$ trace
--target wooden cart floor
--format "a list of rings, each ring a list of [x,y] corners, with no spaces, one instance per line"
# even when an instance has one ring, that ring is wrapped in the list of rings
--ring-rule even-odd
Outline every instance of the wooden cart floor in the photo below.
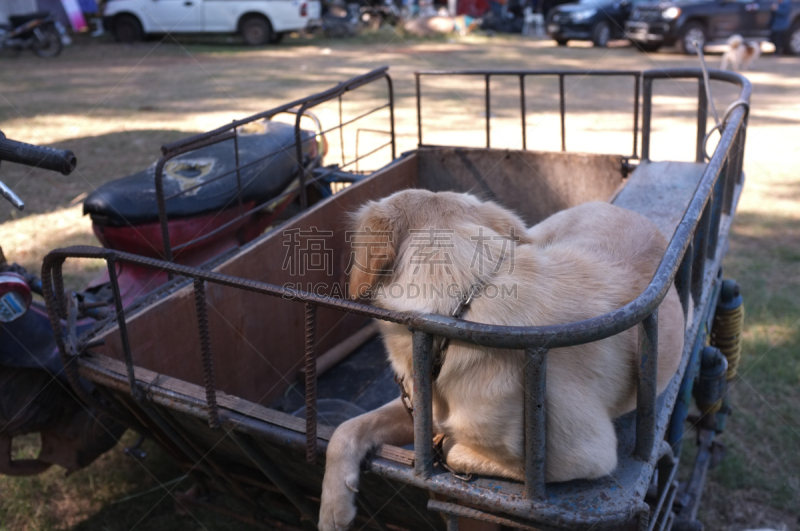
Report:
[[[352,354],[318,378],[317,395],[319,410],[319,422],[335,427],[343,421],[357,414],[375,409],[391,401],[399,396],[399,388],[394,381],[394,374],[388,361],[388,356],[380,336],[376,336],[360,347]],[[284,394],[269,405],[270,408],[304,418],[305,390],[303,381],[299,380],[296,384],[290,387]],[[355,407],[344,410],[334,401],[344,401]]]

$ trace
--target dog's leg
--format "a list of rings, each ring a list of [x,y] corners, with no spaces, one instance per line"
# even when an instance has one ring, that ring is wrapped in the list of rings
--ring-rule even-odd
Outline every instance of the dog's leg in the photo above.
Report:
[[[323,481],[319,526],[319,531],[342,531],[348,529],[356,515],[355,494],[358,490],[360,466],[361,462],[370,450],[382,444],[391,444],[400,446],[413,442],[413,425],[405,408],[399,398],[378,409],[347,421],[336,429],[327,447],[325,475]]]
[[[523,481],[524,477],[522,469],[518,467],[511,467],[495,460],[495,457],[460,443],[454,442],[450,437],[444,440],[443,451],[448,466],[456,472],[461,473],[472,473],[485,475],[505,477]]]

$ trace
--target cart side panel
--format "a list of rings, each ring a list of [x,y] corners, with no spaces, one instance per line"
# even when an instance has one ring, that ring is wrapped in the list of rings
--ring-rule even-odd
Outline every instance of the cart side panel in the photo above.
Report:
[[[484,199],[496,200],[501,204],[516,211],[528,225],[532,225],[561,210],[590,201],[609,201],[624,183],[622,171],[623,156],[550,152],[518,151],[499,149],[473,149],[436,147],[418,149],[420,187],[434,191],[470,192]]]
[[[350,256],[345,238],[348,215],[366,201],[383,197],[399,190],[417,186],[417,164],[415,154],[400,160],[310,209],[274,231],[253,242],[215,269],[220,273],[280,285],[293,285],[306,291],[310,282],[318,293],[330,294],[335,287],[345,289],[345,272]],[[296,372],[301,368],[304,350],[304,305],[274,297],[267,297],[214,284],[207,286],[208,315],[217,389],[250,401],[265,404],[280,396],[296,378]],[[186,286],[147,308],[127,321],[133,360],[137,366],[203,386],[202,368],[193,287]],[[366,322],[365,318],[319,307],[317,314],[317,354],[322,353],[348,337]],[[105,344],[98,352],[119,360],[124,359],[117,327],[104,334]],[[313,257],[331,260],[330,266],[318,267],[310,263],[311,256],[291,247],[293,235],[302,247],[318,244],[323,247]],[[296,262],[306,260],[305,266]]]

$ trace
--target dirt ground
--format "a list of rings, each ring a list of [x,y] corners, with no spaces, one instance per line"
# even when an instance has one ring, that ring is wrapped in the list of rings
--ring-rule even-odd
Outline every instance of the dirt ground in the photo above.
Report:
[[[698,66],[697,59],[668,51],[646,55],[622,44],[602,50],[579,44],[561,48],[548,41],[506,37],[471,36],[452,40],[414,41],[389,33],[351,41],[290,40],[280,46],[260,49],[156,40],[129,47],[110,43],[79,43],[54,60],[0,57],[0,129],[10,138],[74,150],[79,162],[75,174],[67,177],[5,163],[0,168],[0,178],[28,203],[22,215],[0,204],[0,243],[8,258],[36,271],[46,250],[65,245],[93,242],[89,220],[81,216],[81,200],[102,183],[154,163],[163,144],[320,90],[372,69],[388,64],[394,84],[399,153],[417,146],[414,71],[448,69],[516,69],[635,70]],[[800,173],[800,59],[765,54],[747,76],[754,85],[745,159],[746,184],[726,263],[726,275],[741,281],[747,304],[744,361],[732,394],[736,408],[724,437],[729,457],[713,472],[701,516],[709,529],[798,528],[800,496],[800,336]],[[118,448],[88,468],[66,479],[54,470],[37,479],[0,478],[0,529],[156,529],[202,528],[226,530],[228,525],[210,516],[178,516],[158,492],[108,505],[180,475],[150,446],[155,468],[130,462]],[[628,79],[569,76],[566,82],[567,150],[631,154],[633,81]],[[483,145],[485,140],[482,79],[422,78],[424,143]],[[655,83],[652,159],[693,160],[694,150],[697,82],[666,79]],[[526,82],[528,149],[560,150],[557,78]],[[492,147],[521,148],[518,79],[497,77],[492,80]],[[385,100],[385,87],[344,97],[345,121]],[[67,271],[75,288],[96,273],[97,264],[75,264]],[[737,96],[730,88],[713,83],[716,105],[720,115]],[[316,110],[325,125],[338,120],[338,107],[329,104]],[[386,138],[361,132],[361,154]],[[356,130],[346,131],[344,158],[354,158]],[[385,151],[365,160],[361,169],[378,167],[389,159]],[[338,138],[332,137],[328,163],[342,159]],[[385,113],[370,118],[375,128],[386,130]],[[22,441],[19,455],[33,451],[33,441]],[[715,67],[721,57],[712,53],[707,60]]]

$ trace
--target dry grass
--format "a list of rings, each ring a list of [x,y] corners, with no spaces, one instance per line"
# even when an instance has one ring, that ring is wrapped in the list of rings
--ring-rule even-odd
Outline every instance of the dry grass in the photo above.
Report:
[[[646,55],[625,47],[600,50],[578,46],[558,49],[549,42],[475,36],[455,41],[408,42],[398,36],[383,34],[359,41],[302,41],[260,50],[226,44],[206,45],[150,42],[128,47],[105,43],[73,46],[55,61],[32,58],[0,59],[0,69],[14,74],[0,77],[0,127],[9,137],[75,150],[80,170],[67,178],[4,164],[0,177],[29,203],[24,217],[17,219],[6,205],[0,213],[0,241],[8,257],[35,271],[49,248],[92,241],[89,219],[82,218],[76,200],[105,181],[143,167],[158,158],[158,147],[187,133],[204,130],[330,86],[336,82],[383,64],[390,65],[395,84],[399,152],[416,146],[413,71],[421,69],[496,68],[573,68],[638,69],[695,66],[694,59],[668,52]],[[800,62],[765,55],[748,77],[755,83],[745,167],[747,182],[725,265],[726,275],[741,281],[747,305],[746,339],[741,374],[733,390],[734,411],[723,439],[728,445],[728,458],[712,472],[702,516],[710,529],[743,529],[769,525],[796,530],[800,497],[800,347],[800,183],[797,134],[800,112],[797,83]],[[115,505],[110,502],[181,475],[162,453],[151,445],[144,468],[114,449],[91,466],[66,479],[56,469],[33,479],[0,478],[0,530],[230,528],[225,519],[197,513],[199,520],[174,514],[171,499],[159,491]],[[567,83],[568,149],[628,154],[630,138],[632,83],[575,78]],[[483,143],[482,82],[432,81],[423,85],[428,104],[424,111],[425,142],[476,145]],[[653,158],[690,160],[693,156],[695,83],[667,81],[656,84]],[[558,115],[555,83],[528,86],[528,148],[558,149]],[[516,81],[493,80],[493,146],[519,147]],[[380,92],[345,99],[345,113],[351,115],[379,100]],[[69,270],[76,288],[97,272],[77,264]],[[338,118],[336,106],[317,109],[324,121]],[[716,86],[720,111],[734,95]],[[333,137],[329,162],[338,162],[338,139]],[[26,438],[18,451],[30,453],[34,443]],[[353,136],[344,139],[352,157]]]

